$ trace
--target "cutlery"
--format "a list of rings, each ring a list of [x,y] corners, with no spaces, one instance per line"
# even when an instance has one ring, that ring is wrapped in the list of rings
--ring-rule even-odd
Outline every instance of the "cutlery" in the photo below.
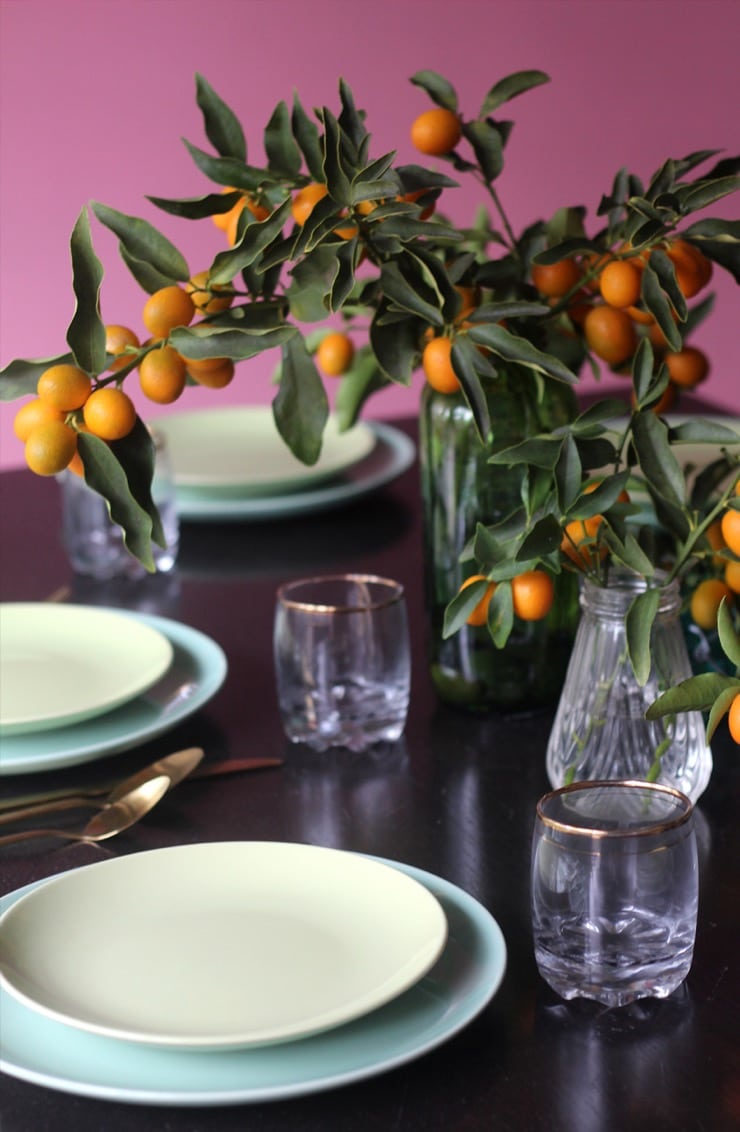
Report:
[[[2,816],[4,812],[11,811],[16,821],[18,808],[33,807],[37,812],[36,808],[58,800],[68,802],[74,805],[83,805],[88,803],[99,804],[100,797],[115,788],[113,783],[107,782],[94,787],[65,787],[16,797],[0,802],[0,821],[7,820]],[[226,774],[249,772],[253,770],[273,768],[284,764],[282,759],[271,757],[249,757],[241,759],[231,759],[202,763],[189,775],[189,780],[218,776]],[[164,760],[160,760],[140,773],[152,772],[153,768],[163,764]],[[133,776],[125,782],[130,786]]]
[[[169,789],[171,781],[168,775],[160,775],[142,783],[110,805],[106,806],[93,816],[81,830],[69,830],[54,828],[37,828],[19,831],[0,837],[0,846],[40,837],[61,838],[67,840],[85,842],[98,842],[112,837],[134,825],[152,809]]]
[[[195,769],[202,759],[205,752],[200,748],[192,747],[171,754],[138,771],[111,788],[101,787],[97,796],[88,796],[86,792],[77,793],[66,796],[25,805],[16,800],[15,805],[0,813],[0,824],[4,824],[80,806],[87,805],[105,808],[114,804],[148,781],[161,775],[167,775],[170,784],[168,789],[176,785]],[[102,803],[98,796],[105,793],[107,788],[109,792]]]

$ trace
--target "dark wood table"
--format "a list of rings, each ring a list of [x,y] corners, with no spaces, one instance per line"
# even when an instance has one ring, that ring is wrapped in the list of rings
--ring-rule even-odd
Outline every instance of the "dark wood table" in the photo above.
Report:
[[[548,789],[544,756],[551,715],[471,717],[437,703],[426,673],[418,471],[415,467],[377,494],[332,512],[271,523],[184,524],[177,572],[138,583],[94,584],[73,579],[59,540],[59,500],[56,485],[20,470],[0,475],[0,597],[4,600],[40,600],[69,585],[71,600],[125,606],[175,618],[207,633],[225,648],[230,668],[225,685],[210,703],[167,735],[126,754],[51,773],[3,777],[0,788],[7,794],[124,773],[180,746],[202,744],[209,759],[261,754],[284,757],[281,769],[184,783],[164,799],[145,821],[102,847],[15,846],[0,861],[0,893],[92,860],[179,843],[236,839],[283,840],[332,846],[391,858],[442,876],[478,899],[497,918],[508,944],[508,963],[503,983],[489,1006],[457,1036],[419,1059],[371,1079],[306,1097],[267,1103],[195,1109],[128,1104],[76,1096],[5,1076],[0,1077],[0,1125],[4,1132],[75,1128],[76,1132],[269,1130],[298,1132],[419,1130],[527,1132],[728,1131],[740,1127],[740,761],[725,731],[716,739],[714,776],[698,807],[701,853],[701,908],[694,964],[686,984],[669,999],[609,1012],[588,1003],[566,1005],[550,992],[534,966],[529,916],[529,856],[535,802]],[[397,578],[406,585],[413,637],[413,695],[404,742],[382,757],[306,756],[284,742],[278,716],[270,652],[275,586],[288,578],[335,569],[372,571]]]

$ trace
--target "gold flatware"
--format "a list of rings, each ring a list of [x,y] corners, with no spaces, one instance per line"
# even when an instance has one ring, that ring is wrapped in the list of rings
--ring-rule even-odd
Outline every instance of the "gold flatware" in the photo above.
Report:
[[[51,799],[45,799],[25,804],[16,799],[14,805],[5,807],[0,815],[0,825],[28,818],[34,818],[47,814],[87,805],[102,808],[111,806],[143,784],[163,774],[170,780],[168,789],[178,784],[198,766],[204,755],[203,748],[191,747],[168,755],[143,768],[111,788],[102,787],[95,795],[90,792],[77,792]],[[102,803],[99,797],[107,793]]]
[[[36,828],[18,831],[0,837],[0,846],[36,838],[46,837],[85,842],[97,842],[113,837],[134,825],[152,809],[169,789],[171,781],[167,775],[160,775],[140,784],[111,805],[106,806],[97,813],[79,830],[70,830],[55,828]]]
[[[65,808],[69,808],[73,805],[98,804],[101,797],[116,789],[116,783],[108,782],[92,787],[64,787],[53,790],[37,792],[0,801],[0,821],[7,820],[2,816],[11,810],[13,815],[12,821],[17,819],[17,810],[32,807],[40,807],[52,802],[65,801]],[[283,765],[283,759],[271,757],[247,757],[240,759],[229,759],[210,762],[201,762],[188,776],[188,781],[192,780],[278,767]],[[159,760],[139,773],[151,772],[155,768],[164,764],[166,760]],[[118,786],[119,791],[126,783],[129,787],[136,776],[132,776]]]

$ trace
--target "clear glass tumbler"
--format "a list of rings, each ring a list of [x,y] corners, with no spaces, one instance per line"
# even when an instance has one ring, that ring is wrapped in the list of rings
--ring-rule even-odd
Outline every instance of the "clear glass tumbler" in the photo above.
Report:
[[[538,803],[532,855],[531,892],[535,957],[542,977],[563,998],[587,997],[611,1007],[624,1005],[642,997],[667,997],[684,981],[692,963],[698,904],[698,866],[692,802],[674,788],[638,781],[579,782],[546,795]]]
[[[105,499],[88,486],[82,477],[65,470],[58,478],[62,495],[62,539],[74,573],[102,580],[124,577],[139,577],[147,573],[140,562],[130,554],[123,542],[121,528],[111,521]],[[153,543],[153,555],[157,571],[166,573],[175,566],[179,543],[179,524],[171,465],[164,439],[161,435],[153,434],[155,450],[155,468],[152,486],[152,497],[160,513],[167,544],[164,549]]]
[[[403,588],[397,581],[370,575],[344,574],[305,579],[286,584],[278,590],[274,629],[274,656],[279,704],[284,730],[291,742],[302,742],[319,751],[342,746],[358,753],[379,742],[398,740],[405,726],[410,692],[410,654],[406,605]]]

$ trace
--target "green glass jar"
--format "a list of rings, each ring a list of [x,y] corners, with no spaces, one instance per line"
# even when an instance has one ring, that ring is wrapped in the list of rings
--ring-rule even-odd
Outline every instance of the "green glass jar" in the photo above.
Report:
[[[439,394],[426,384],[422,394],[419,455],[422,481],[425,577],[428,630],[427,646],[432,680],[440,699],[471,711],[524,711],[556,704],[562,686],[579,615],[577,577],[565,571],[555,579],[556,595],[550,615],[541,622],[524,622],[517,618],[505,649],[496,649],[486,627],[465,626],[446,641],[442,635],[445,608],[467,576],[474,572],[473,563],[460,563],[461,554],[479,522],[487,524],[500,520],[520,503],[518,480],[507,468],[487,464],[490,454],[537,433],[563,425],[576,416],[577,402],[571,386],[546,379],[543,397],[537,402],[532,377],[528,371],[512,365],[489,384],[486,390],[494,437],[490,447],[480,441],[469,406],[461,394]]]

